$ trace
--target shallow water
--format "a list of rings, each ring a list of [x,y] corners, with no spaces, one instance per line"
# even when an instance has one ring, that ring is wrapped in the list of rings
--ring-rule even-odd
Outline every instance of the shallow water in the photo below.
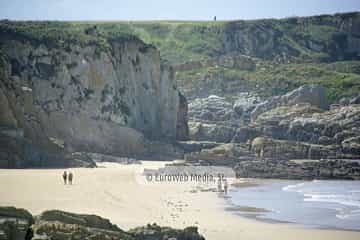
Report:
[[[270,219],[278,221],[282,221],[304,225],[309,227],[360,230],[360,181],[323,181],[316,180],[307,182],[293,181],[285,181],[271,182],[260,186],[245,188],[240,188],[230,193],[231,198],[230,203],[239,206],[248,206],[270,210],[270,212],[259,213],[252,215],[258,219]]]

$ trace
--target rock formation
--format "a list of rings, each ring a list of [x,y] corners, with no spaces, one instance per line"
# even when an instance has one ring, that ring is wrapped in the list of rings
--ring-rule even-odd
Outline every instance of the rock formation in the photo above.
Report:
[[[255,177],[308,178],[341,178],[358,179],[358,164],[356,160],[360,158],[359,138],[360,120],[360,105],[347,103],[342,105],[333,105],[328,109],[324,87],[313,85],[305,85],[286,94],[269,98],[264,100],[251,94],[243,94],[235,101],[231,102],[225,98],[216,96],[193,100],[189,105],[189,122],[191,139],[197,141],[212,141],[217,143],[213,145],[207,144],[206,145],[190,143],[184,146],[191,151],[185,151],[185,158],[188,162],[204,164],[234,166],[239,176]],[[305,159],[312,160],[304,164],[298,161],[295,165],[291,160],[303,160]],[[338,167],[342,167],[341,171],[334,170]],[[261,169],[257,166],[262,163]],[[327,171],[333,174],[323,173]]]
[[[9,240],[31,240],[33,235],[30,227],[34,223],[34,219],[32,215],[27,211],[23,209],[19,209],[12,207],[0,207],[0,239]]]
[[[184,140],[187,136],[186,109],[184,109],[184,100],[177,90],[172,68],[160,65],[160,56],[157,49],[132,36],[95,36],[86,32],[79,35],[79,42],[73,41],[71,35],[53,39],[41,39],[31,35],[31,28],[22,32],[21,23],[2,23],[0,27],[1,36],[0,41],[1,52],[0,79],[0,122],[1,130],[0,141],[7,141],[10,148],[6,147],[8,152],[0,152],[7,162],[2,161],[2,167],[50,166],[73,165],[63,159],[70,158],[73,152],[95,152],[120,156],[146,157],[154,144],[151,140],[172,142],[179,138]],[[32,27],[39,28],[46,34],[46,26],[36,22]],[[81,41],[81,37],[91,40]]]
[[[335,160],[302,160],[280,161],[276,160],[266,161],[244,161],[239,163],[235,168],[236,173],[238,177],[266,178],[289,179],[304,179],[308,180],[317,179],[335,179],[360,180],[360,161],[339,160],[333,159]]]
[[[172,239],[185,240],[205,240],[198,232],[196,227],[188,227],[183,230],[174,229],[167,227],[161,227],[155,224],[148,224],[147,226],[135,228],[126,232],[122,230],[108,220],[95,215],[77,214],[56,210],[45,211],[41,215],[34,218],[30,213],[23,209],[18,209],[10,207],[0,207],[0,239],[13,240],[36,240],[40,239],[49,240],[60,240],[81,239],[88,240],[92,239],[137,240],[144,240],[159,239],[168,240]]]
[[[256,119],[260,114],[268,111],[277,107],[294,105],[298,103],[308,103],[313,106],[322,109],[328,109],[328,104],[326,99],[325,88],[320,86],[314,85],[304,85],[284,95],[280,96],[276,96],[271,98],[256,106],[254,110],[251,112],[251,116],[252,120],[256,120]]]

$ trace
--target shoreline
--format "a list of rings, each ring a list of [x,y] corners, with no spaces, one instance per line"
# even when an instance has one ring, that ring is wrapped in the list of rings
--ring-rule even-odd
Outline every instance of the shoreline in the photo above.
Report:
[[[274,211],[267,208],[263,208],[256,206],[256,204],[251,205],[251,204],[245,205],[247,204],[239,205],[232,201],[233,196],[228,196],[225,201],[228,206],[223,209],[229,212],[234,215],[248,219],[265,223],[274,224],[288,224],[292,226],[299,227],[306,229],[330,230],[339,231],[343,231],[360,232],[360,228],[345,228],[341,227],[312,224],[312,223],[307,224],[299,222],[283,220],[278,219],[267,215],[265,215]],[[291,186],[304,183],[309,183],[319,181],[317,180],[295,180],[273,179],[248,179],[244,178],[245,182],[238,184],[232,184],[236,188],[231,192],[237,192],[242,190],[240,189],[262,186],[266,184],[280,183],[285,182]],[[350,182],[347,180],[320,180],[323,182],[330,181],[339,181]]]
[[[236,208],[244,209],[249,208],[255,208],[254,212],[248,211],[244,211],[233,209],[229,209],[229,207],[225,208],[224,211],[226,211],[238,217],[244,218],[268,224],[286,224],[291,226],[298,227],[306,229],[331,230],[338,231],[342,231],[359,232],[360,234],[360,229],[350,229],[331,227],[326,227],[311,225],[306,225],[298,223],[287,221],[283,221],[266,217],[260,218],[258,217],[263,215],[261,213],[270,212],[270,210],[264,209],[259,209],[255,207],[251,206],[239,206],[229,203],[232,205]]]
[[[321,240],[328,240],[359,239],[360,233],[346,230],[320,229],[307,229],[293,224],[281,223],[271,224],[237,215],[225,210],[226,202],[224,198],[218,197],[216,192],[210,191],[201,191],[201,189],[208,189],[212,186],[200,186],[189,183],[166,183],[148,184],[139,182],[139,173],[145,168],[158,168],[169,162],[147,162],[140,165],[125,165],[113,163],[103,163],[104,167],[92,169],[71,168],[74,173],[74,186],[64,186],[60,177],[63,169],[29,170],[14,170],[0,169],[0,206],[13,206],[27,209],[34,215],[39,215],[43,210],[57,209],[76,213],[95,214],[108,219],[113,223],[125,230],[155,222],[161,226],[167,226],[175,228],[183,228],[189,226],[196,226],[205,238],[211,240],[225,239],[234,240],[240,238],[258,240],[268,239],[281,240],[311,238]]]

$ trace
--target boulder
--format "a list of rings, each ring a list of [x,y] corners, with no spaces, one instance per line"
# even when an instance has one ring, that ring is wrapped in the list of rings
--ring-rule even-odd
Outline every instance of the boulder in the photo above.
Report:
[[[256,106],[258,104],[262,101],[261,100],[258,96],[254,95],[249,92],[243,92],[245,93],[240,93],[235,97],[237,98],[234,103],[233,108],[234,111],[240,116],[245,115],[249,115],[251,112]]]
[[[324,87],[316,85],[310,84],[312,85],[305,85],[298,88],[284,95],[280,96],[276,96],[269,99],[257,105],[251,113],[251,120],[255,121],[259,115],[272,109],[283,106],[299,104],[300,103],[308,103],[313,106],[322,109],[328,109],[328,104],[326,98],[326,91]]]
[[[37,221],[44,222],[51,222],[55,221],[60,222],[66,224],[80,225],[86,227],[93,228],[97,228],[114,231],[120,231],[120,230],[117,226],[112,224],[109,220],[95,215],[81,214],[76,214],[68,212],[66,212],[58,210],[50,210],[44,212],[40,215],[37,217]]]
[[[201,236],[198,232],[198,231],[197,227],[188,227],[182,230],[174,229],[167,227],[161,227],[154,223],[155,224],[148,224],[147,226],[135,228],[130,230],[129,233],[133,235],[135,239],[136,240],[151,240],[156,239],[171,240],[175,239],[180,240],[205,240],[205,238]]]
[[[214,95],[210,95],[209,97],[205,98],[198,98],[194,100],[189,103],[189,119],[193,121],[214,122],[226,121],[231,120],[232,116],[234,115],[233,106],[230,102],[226,101],[225,98]]]
[[[359,95],[355,97],[354,97],[349,100],[349,104],[360,104],[360,95]]]
[[[219,124],[213,123],[211,124],[207,123],[191,122],[190,120],[189,124],[190,132],[190,137],[192,140],[199,141],[206,141],[221,142],[226,143],[230,142],[233,138],[236,132],[237,127],[233,127],[226,124]]]
[[[12,207],[0,207],[0,239],[19,240],[30,240],[32,236],[32,232],[29,227],[34,223],[34,219],[30,213],[24,209],[20,209]]]
[[[249,126],[245,126],[237,129],[231,141],[233,143],[245,143],[249,141],[251,141],[255,138],[261,135],[261,131],[258,129],[254,127]]]
[[[357,137],[352,137],[348,138],[345,140],[341,142],[341,144],[343,151],[345,154],[356,155],[360,155],[360,136],[355,136]]]
[[[198,163],[206,165],[224,166],[228,166],[232,167],[235,166],[236,162],[243,160],[244,158],[248,160],[253,158],[253,154],[249,150],[249,146],[242,144],[237,144],[229,143],[227,144],[222,144],[212,148],[208,149],[202,149],[202,151],[185,154],[185,160],[189,163]]]

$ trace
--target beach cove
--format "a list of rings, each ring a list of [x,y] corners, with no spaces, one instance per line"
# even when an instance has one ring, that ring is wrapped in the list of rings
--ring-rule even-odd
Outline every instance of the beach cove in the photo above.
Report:
[[[74,173],[74,184],[70,186],[63,184],[61,177],[63,169],[28,169],[0,170],[0,206],[13,206],[26,209],[35,215],[39,214],[43,211],[51,209],[57,209],[77,213],[95,214],[109,219],[123,229],[128,229],[137,226],[155,222],[160,225],[181,228],[188,226],[197,226],[206,239],[214,240],[223,239],[302,239],[306,238],[315,239],[359,239],[360,232],[328,229],[324,230],[304,228],[299,225],[295,225],[279,223],[275,224],[267,223],[241,217],[229,211],[225,211],[226,201],[215,192],[211,191],[212,185],[202,186],[192,183],[148,183],[140,181],[143,168],[157,168],[163,166],[167,162],[143,162],[142,164],[124,165],[109,163],[99,164],[99,168],[88,169],[84,168],[74,168],[70,170]]]

